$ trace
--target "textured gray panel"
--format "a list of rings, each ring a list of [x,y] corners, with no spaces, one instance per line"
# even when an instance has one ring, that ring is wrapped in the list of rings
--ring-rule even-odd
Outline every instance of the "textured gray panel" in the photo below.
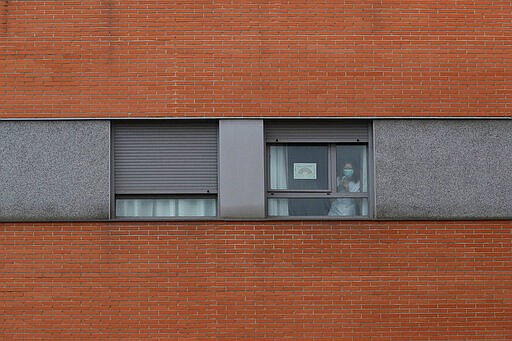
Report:
[[[109,218],[110,190],[110,123],[106,121],[0,121],[0,221],[86,220]]]
[[[352,142],[368,142],[368,122],[364,121],[322,120],[270,120],[265,123],[265,135],[267,142]]]
[[[374,122],[375,140],[375,159],[376,177],[375,181],[376,201],[376,217],[394,219],[421,218],[419,219],[512,218],[512,120],[378,120]]]
[[[143,122],[139,121],[116,123],[114,127],[114,142],[115,192],[119,194],[159,194],[182,193],[217,193],[217,121],[176,121],[163,121]]]
[[[220,216],[227,218],[263,218],[265,214],[265,183],[263,121],[259,120],[220,120],[219,145],[220,183],[219,188],[219,200]]]

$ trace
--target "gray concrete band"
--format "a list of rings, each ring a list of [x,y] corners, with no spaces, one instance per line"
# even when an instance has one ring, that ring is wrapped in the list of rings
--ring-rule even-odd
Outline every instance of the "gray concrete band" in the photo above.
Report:
[[[375,170],[375,219],[479,219],[512,218],[512,120],[393,120],[374,120]],[[90,121],[0,121],[0,221],[109,220],[110,176],[110,122],[98,120]],[[263,120],[221,120],[219,143],[219,194],[220,218],[263,218],[265,203],[265,158]]]
[[[0,221],[9,221],[101,220],[109,219],[110,181],[110,121],[1,121],[0,129]]]
[[[374,122],[376,219],[479,219],[512,218],[512,120],[379,120]]]

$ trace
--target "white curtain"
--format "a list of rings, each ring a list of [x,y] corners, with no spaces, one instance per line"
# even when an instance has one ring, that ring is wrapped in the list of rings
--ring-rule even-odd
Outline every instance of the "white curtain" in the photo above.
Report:
[[[368,192],[368,187],[367,182],[368,177],[367,176],[368,171],[367,158],[367,148],[365,147],[363,147],[362,152],[362,176],[361,178],[362,192]]]
[[[199,216],[216,216],[216,199],[118,199],[116,202],[116,216],[121,217],[176,217]]]
[[[287,189],[287,157],[286,146],[270,146],[270,188],[278,190],[281,189]],[[288,199],[268,199],[268,216],[289,216],[288,203]]]
[[[362,164],[362,177],[361,181],[362,187],[362,192],[368,192],[368,168],[367,151],[367,147],[363,147]],[[361,201],[361,215],[364,216],[368,216],[368,201],[365,197]]]
[[[177,201],[178,213],[179,216],[215,216],[216,210],[215,200],[211,199],[181,199]]]
[[[362,201],[361,210],[361,216],[368,216],[368,199],[366,198],[364,198],[360,201]]]
[[[153,203],[153,216],[157,217],[176,216],[176,200],[172,199],[160,199],[156,200],[151,200]]]

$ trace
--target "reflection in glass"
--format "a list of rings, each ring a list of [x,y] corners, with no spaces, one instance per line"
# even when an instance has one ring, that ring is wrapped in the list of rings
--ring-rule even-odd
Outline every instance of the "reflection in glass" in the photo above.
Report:
[[[119,217],[207,217],[216,216],[216,199],[208,199],[202,198],[196,199],[186,198],[168,199],[161,198],[157,199],[116,199],[116,216]]]
[[[336,198],[331,204],[328,214],[330,216],[355,216],[357,209],[357,203],[362,199],[346,198]]]
[[[328,145],[275,145],[270,147],[270,167],[269,171],[270,181],[270,189],[275,190],[327,190],[329,186],[328,175]]]
[[[268,216],[328,216],[349,217],[368,216],[368,202],[367,198],[338,198],[334,199],[312,198],[272,198],[268,200]],[[342,210],[337,206],[345,205],[348,207]]]
[[[309,145],[299,144],[291,145],[270,145],[269,150],[269,198],[267,204],[268,216],[305,216],[320,217],[324,216],[339,217],[368,217],[368,159],[367,145],[359,144],[315,144]],[[352,193],[362,193],[357,195]]]

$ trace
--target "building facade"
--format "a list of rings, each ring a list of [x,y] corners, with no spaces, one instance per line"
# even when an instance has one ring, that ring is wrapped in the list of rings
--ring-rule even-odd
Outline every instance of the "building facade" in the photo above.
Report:
[[[277,340],[286,339],[341,340],[507,340],[512,338],[512,119],[512,5],[507,1],[265,1],[234,2],[230,1],[4,1],[0,8],[0,220],[1,334],[4,339],[120,339]]]

